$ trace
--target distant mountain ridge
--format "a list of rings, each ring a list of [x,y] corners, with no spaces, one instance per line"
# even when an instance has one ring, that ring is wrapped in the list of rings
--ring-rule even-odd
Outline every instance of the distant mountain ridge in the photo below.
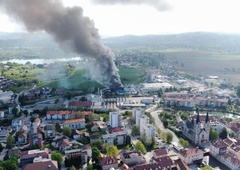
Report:
[[[226,34],[220,33],[198,32],[193,32],[191,33],[172,34],[164,35],[147,35],[139,36],[129,35],[102,39],[103,43],[114,49],[117,48],[136,48],[141,47],[162,48],[193,48],[212,47],[221,49],[222,48],[226,50],[236,50],[236,49],[240,51],[240,34]],[[26,45],[27,46],[39,46],[43,47],[45,46],[49,48],[49,46],[57,46],[52,37],[45,33],[32,33],[34,34],[26,33],[6,33],[0,32],[0,47],[10,47],[19,45],[22,46]]]
[[[172,47],[178,48],[193,47],[201,47],[211,46],[220,47],[220,46],[224,48],[228,47],[232,47],[236,48],[237,46],[240,50],[240,34],[222,34],[218,33],[198,32],[195,32],[191,33],[172,34],[166,35],[156,35],[134,36],[130,35],[126,36],[116,37],[104,39],[103,41],[113,47],[129,47],[130,44],[133,47],[162,47],[166,46],[171,48]]]

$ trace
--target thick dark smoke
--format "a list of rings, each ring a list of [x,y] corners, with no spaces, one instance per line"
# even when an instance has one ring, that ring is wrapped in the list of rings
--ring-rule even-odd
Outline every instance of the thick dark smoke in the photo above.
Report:
[[[80,54],[83,54],[93,59],[96,64],[95,68],[91,70],[92,74],[96,73],[97,74],[92,76],[100,83],[106,87],[115,88],[122,86],[118,72],[114,62],[115,57],[111,50],[102,43],[99,36],[98,31],[95,27],[93,21],[87,17],[83,16],[83,12],[82,8],[78,7],[64,7],[60,0],[0,0],[0,7],[9,15],[19,22],[24,24],[26,28],[29,32],[44,31],[52,35],[57,42],[62,46],[69,46],[71,49]]]
[[[170,6],[166,1],[162,0],[92,0],[92,2],[99,4],[130,4],[134,5],[143,4],[151,6],[160,11],[165,11],[171,8],[170,7]]]

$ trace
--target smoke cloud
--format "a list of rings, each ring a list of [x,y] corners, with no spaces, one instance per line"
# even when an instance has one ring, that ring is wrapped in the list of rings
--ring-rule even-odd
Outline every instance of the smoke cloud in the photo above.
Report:
[[[95,64],[94,69],[90,68],[91,73],[93,74],[92,77],[101,84],[107,87],[114,88],[118,88],[122,86],[118,72],[114,62],[115,57],[111,50],[102,43],[97,29],[96,29],[92,20],[85,16],[83,16],[83,11],[81,7],[64,7],[60,0],[0,0],[0,6],[8,15],[12,17],[17,21],[24,24],[26,28],[29,32],[44,31],[52,35],[55,41],[59,43],[60,47],[64,47],[68,46],[72,50],[76,52],[94,60]]]
[[[166,11],[170,9],[170,5],[165,1],[163,0],[92,0],[92,2],[99,4],[113,4],[111,5],[118,4],[126,4],[139,5],[143,4],[148,5],[153,7],[159,11]]]

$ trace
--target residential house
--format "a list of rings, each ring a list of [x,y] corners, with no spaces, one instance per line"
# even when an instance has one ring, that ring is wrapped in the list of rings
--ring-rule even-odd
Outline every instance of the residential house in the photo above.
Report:
[[[182,150],[178,153],[178,157],[183,160],[186,164],[193,164],[191,163],[202,161],[204,152],[201,150],[197,148],[191,148],[183,150]]]
[[[221,155],[225,153],[226,153],[228,145],[222,140],[220,139],[218,140],[212,141],[210,144],[210,153],[215,156],[217,155]]]
[[[21,126],[23,126],[25,119],[24,117],[19,117],[21,118],[17,118],[13,120],[12,121],[11,125],[13,129],[15,129],[17,132]]]
[[[190,170],[188,166],[185,162],[180,159],[178,159],[174,161],[176,165],[177,169],[178,170]]]
[[[34,170],[32,169],[37,170],[58,170],[58,165],[57,161],[49,160],[46,161],[36,162],[25,165],[22,169],[23,170]]]
[[[70,120],[65,120],[63,123],[63,127],[68,127],[73,130],[74,129],[80,129],[85,128],[85,119],[74,119]]]
[[[118,166],[118,161],[116,157],[114,156],[110,156],[112,157],[108,156],[106,157],[102,157],[100,160],[100,165],[102,169],[103,170],[110,170],[112,168],[116,168],[117,170]]]
[[[167,156],[163,157],[160,157],[154,160],[154,161],[158,163],[160,169],[172,169],[176,168],[176,166],[171,158]]]
[[[54,138],[56,133],[55,126],[55,124],[46,124],[44,127],[44,134],[45,138]]]
[[[39,127],[39,126],[41,122],[40,118],[36,117],[38,118],[35,118],[33,124],[32,122],[32,126]]]
[[[27,134],[23,132],[24,133],[21,133],[19,134],[17,140],[18,138],[18,143],[20,143],[21,144],[26,142],[27,140]]]
[[[81,149],[84,153],[84,150],[87,154],[89,158],[90,157],[92,156],[92,149],[91,145],[87,144],[85,145],[83,145]]]
[[[49,153],[50,153],[49,149],[45,148],[44,150],[40,150],[38,149],[34,150],[24,151],[21,153],[20,160],[20,166],[23,166],[30,163],[33,163],[35,158],[48,159],[49,159]]]
[[[48,120],[66,120],[70,119],[70,117],[71,111],[47,111],[46,116]]]
[[[133,166],[138,164],[142,164],[146,163],[146,161],[144,157],[141,153],[140,151],[135,151],[135,150],[133,151],[129,151],[125,152],[121,155],[121,159],[123,163],[128,165],[129,166]]]
[[[10,133],[6,130],[0,130],[0,142],[6,142],[7,138],[9,134]]]
[[[72,132],[73,139],[78,140],[80,139],[80,131],[79,131],[76,129],[75,128]]]
[[[221,158],[221,162],[227,166],[232,170],[239,170],[240,168],[240,160],[236,157],[233,155],[229,153],[226,153],[222,155]]]
[[[72,145],[68,139],[62,139],[64,140],[60,140],[57,145],[57,147],[58,147],[60,151],[65,151],[71,147]]]
[[[153,150],[153,155],[154,159],[161,158],[162,157],[166,157],[168,154],[166,149],[162,148],[160,149]]]
[[[43,138],[41,133],[35,133],[37,134],[30,135],[29,138],[29,146],[31,147],[35,145],[39,145],[37,146],[42,147],[43,141],[42,143]]]
[[[240,123],[238,123],[232,122],[228,124],[228,127],[229,133],[233,133],[237,139],[240,139]]]
[[[91,128],[91,132],[98,132],[100,130],[99,125],[98,123],[93,123],[93,126]]]
[[[90,135],[90,142],[92,143],[100,139],[100,136],[98,135]]]

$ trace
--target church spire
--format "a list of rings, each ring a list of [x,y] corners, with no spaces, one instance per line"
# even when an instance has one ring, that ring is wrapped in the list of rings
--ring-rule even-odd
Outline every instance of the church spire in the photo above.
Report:
[[[200,118],[198,109],[196,110],[197,112],[196,124],[200,123]]]
[[[208,110],[205,118],[205,119],[206,124],[209,120],[209,117]]]

